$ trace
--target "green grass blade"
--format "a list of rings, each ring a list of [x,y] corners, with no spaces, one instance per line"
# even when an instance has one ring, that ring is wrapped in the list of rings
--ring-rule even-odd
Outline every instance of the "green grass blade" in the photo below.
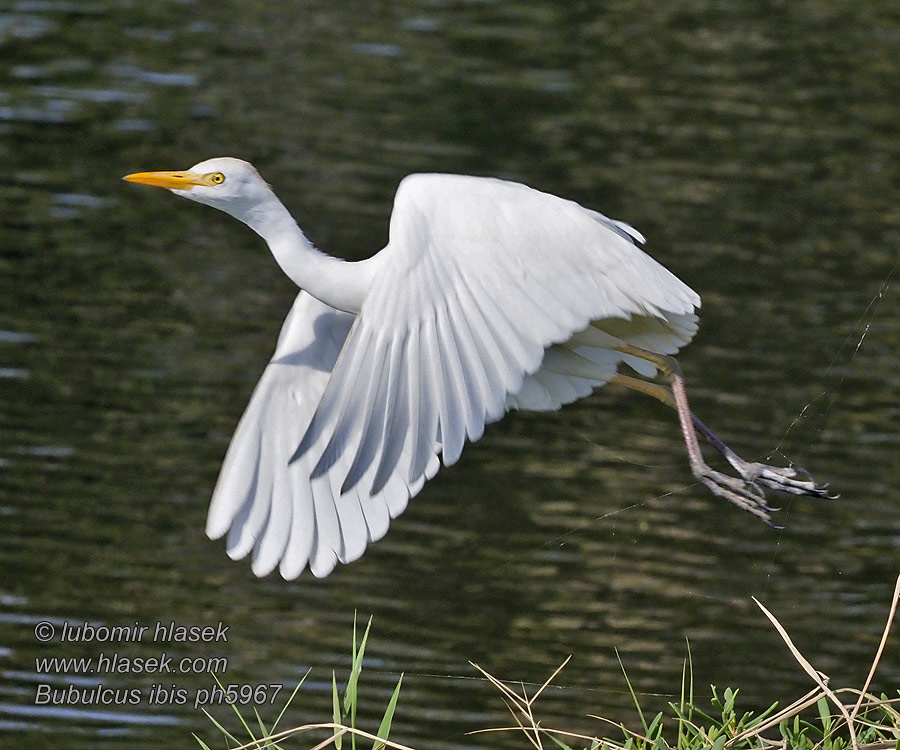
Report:
[[[686,747],[688,740],[688,732],[690,732],[693,701],[693,673],[692,656],[689,642],[686,638],[687,655],[683,664],[680,697],[676,713],[678,718],[678,727],[675,747],[680,749]]]
[[[340,708],[340,702],[336,682],[336,677],[333,670],[332,681],[332,691],[333,713],[332,717],[334,725],[339,725],[343,722]],[[337,727],[334,730],[335,737],[334,742],[336,750],[341,750],[342,738],[340,731]]]
[[[384,741],[388,738],[402,683],[403,675],[402,673],[393,692],[377,731],[375,735]],[[373,750],[382,750],[385,746],[383,742],[377,742],[373,744]]]
[[[646,735],[649,739],[654,740],[661,735],[663,712],[658,712],[653,719],[647,728]]]
[[[372,621],[370,617],[361,641],[357,649],[356,630],[356,623],[354,619],[353,656],[350,674],[344,695],[343,711],[345,715],[350,712],[352,707],[357,703],[357,689],[359,676],[362,670],[362,665],[369,633]]]
[[[344,697],[344,712],[345,716],[349,713],[351,728],[356,729],[356,724],[358,697],[358,682],[361,671],[367,642],[373,618],[370,616],[364,633],[360,642],[358,651],[356,645],[356,618],[354,618],[353,661],[350,675]],[[351,732],[351,750],[356,750],[356,734]]]
[[[827,734],[830,730],[832,719],[827,698],[823,696],[816,704],[817,710],[823,726],[823,733]]]
[[[285,703],[272,726],[272,733],[275,733],[277,727],[287,709],[292,703],[297,693],[311,672],[311,666],[298,683]]]
[[[551,733],[548,736],[552,742],[554,742],[560,750],[572,750],[572,748],[564,742],[557,737]]]
[[[256,742],[257,740],[252,731],[249,725],[238,709],[236,702],[229,704],[235,714],[242,725],[245,729],[252,741]],[[223,734],[227,734],[233,741],[238,742],[230,733],[227,733],[223,726],[216,721],[209,713],[204,710],[204,712]],[[219,678],[217,674],[212,673],[213,678],[226,697],[226,703],[228,695],[227,690]]]
[[[267,730],[261,717],[256,707],[254,705],[253,711],[261,734],[260,737],[266,737],[273,733]]]
[[[639,701],[631,683],[629,679],[623,663],[619,654],[618,649],[616,649],[615,652],[630,694],[635,705],[644,731],[644,735],[647,736],[648,732],[648,725]]]
[[[238,718],[248,735],[252,741],[256,742],[258,739],[254,734],[249,724],[238,708],[236,703],[232,703],[231,707],[234,713]]]
[[[238,746],[243,743],[239,741],[219,722],[204,708],[200,708],[211,722],[223,735],[227,739],[234,743]]]
[[[195,740],[196,740],[203,750],[211,750],[207,744],[194,733],[191,733]]]
[[[351,675],[353,665],[355,665],[357,657],[357,619],[358,613],[355,609],[354,611],[352,632],[351,651]],[[348,679],[348,684],[345,688],[345,694],[349,684],[349,677]]]

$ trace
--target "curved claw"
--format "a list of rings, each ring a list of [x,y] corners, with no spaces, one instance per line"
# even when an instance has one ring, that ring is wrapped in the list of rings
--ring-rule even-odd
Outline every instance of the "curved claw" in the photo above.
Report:
[[[805,478],[805,480],[810,482],[814,482],[813,478],[810,472],[803,467],[799,466],[793,466],[792,469],[794,470],[795,474],[798,473],[802,474]],[[827,486],[826,484],[822,486]]]

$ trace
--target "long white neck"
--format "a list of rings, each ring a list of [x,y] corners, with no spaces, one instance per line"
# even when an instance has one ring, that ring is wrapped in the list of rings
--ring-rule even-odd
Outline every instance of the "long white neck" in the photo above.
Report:
[[[267,243],[279,266],[294,283],[322,302],[336,309],[354,313],[358,313],[370,284],[373,270],[371,262],[350,262],[329,256],[319,251],[311,244],[283,204],[272,194],[271,199],[257,205],[245,215],[238,217],[260,235]]]

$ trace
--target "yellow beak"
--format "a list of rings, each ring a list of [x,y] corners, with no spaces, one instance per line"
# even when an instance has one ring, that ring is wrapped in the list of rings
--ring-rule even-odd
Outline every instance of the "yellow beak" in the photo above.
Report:
[[[190,190],[195,186],[207,184],[203,181],[203,176],[187,171],[157,171],[153,172],[139,172],[126,175],[122,179],[126,181],[170,189]]]

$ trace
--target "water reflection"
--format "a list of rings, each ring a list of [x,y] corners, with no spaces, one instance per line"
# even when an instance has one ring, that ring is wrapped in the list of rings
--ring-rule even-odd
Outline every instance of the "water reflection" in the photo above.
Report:
[[[462,732],[506,720],[496,698],[466,663],[471,658],[500,676],[540,682],[571,652],[575,657],[546,703],[546,723],[591,730],[587,712],[631,718],[614,648],[651,706],[678,689],[686,638],[691,641],[696,684],[739,685],[751,708],[799,695],[808,685],[748,597],[756,594],[782,619],[805,654],[837,683],[861,682],[878,638],[898,565],[897,300],[898,27],[888,4],[797,3],[777,10],[746,3],[662,7],[618,2],[600,12],[579,4],[404,2],[372,9],[345,4],[123,3],[17,2],[0,11],[0,128],[5,177],[0,184],[0,517],[3,523],[0,728],[63,747],[151,747],[211,732],[191,707],[169,705],[115,709],[34,706],[36,656],[91,656],[93,649],[38,644],[32,629],[41,620],[115,624],[167,620],[230,624],[228,681],[292,683],[314,668],[291,722],[330,716],[330,668],[346,664],[353,611],[376,615],[366,678],[376,707],[384,705],[400,671],[407,672],[396,731],[400,740],[423,746],[469,747],[487,741]],[[774,454],[807,465],[843,494],[840,503],[787,502],[780,532],[766,529],[691,486],[672,414],[656,404],[609,389],[556,416],[518,415],[495,427],[450,472],[442,473],[365,558],[324,581],[257,580],[202,536],[205,507],[228,438],[270,351],[294,292],[255,237],[225,217],[167,197],[123,189],[117,177],[138,168],[177,168],[225,152],[254,160],[320,246],[343,257],[364,257],[383,245],[394,186],[409,171],[443,170],[513,177],[628,219],[648,235],[652,252],[704,295],[701,333],[683,357],[696,410],[750,459]],[[113,687],[149,690],[158,676],[128,674],[103,679]],[[897,686],[900,666],[886,658],[876,690]],[[191,692],[208,685],[205,675],[177,675]],[[160,649],[138,644],[130,654],[149,658]]]

